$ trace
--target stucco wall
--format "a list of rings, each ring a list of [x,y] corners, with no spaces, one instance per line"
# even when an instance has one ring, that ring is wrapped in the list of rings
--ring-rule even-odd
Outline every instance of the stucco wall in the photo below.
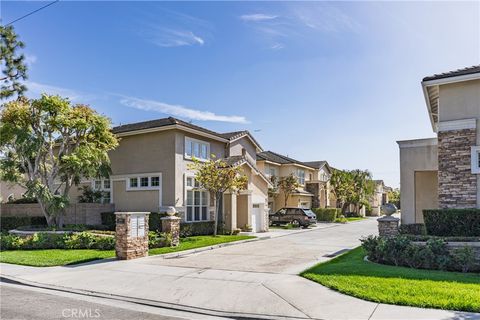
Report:
[[[256,162],[256,148],[253,144],[249,138],[245,137],[242,138],[237,140],[231,143],[230,146],[229,155],[232,156],[241,156],[242,154],[242,149],[244,148],[246,152],[246,157],[249,162],[254,163]]]
[[[415,174],[415,223],[423,223],[423,209],[433,209],[438,208],[438,171],[416,171]],[[402,208],[403,211],[403,205]]]
[[[402,203],[401,215],[402,223],[406,224],[415,223],[415,171],[438,171],[438,161],[436,139],[432,138],[433,139],[424,139],[404,141],[400,141],[398,142],[400,149],[400,174],[401,196],[401,205]],[[429,194],[430,190],[425,190],[424,193]],[[430,196],[436,198],[435,193]]]
[[[146,190],[126,191],[126,180],[118,180],[113,182],[113,201],[115,205],[117,211],[133,211],[156,212],[160,210],[159,194],[159,190]]]

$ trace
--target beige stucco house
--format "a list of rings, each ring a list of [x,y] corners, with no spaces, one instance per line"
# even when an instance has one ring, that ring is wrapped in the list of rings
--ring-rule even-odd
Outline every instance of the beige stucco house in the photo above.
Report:
[[[381,206],[387,203],[388,203],[388,191],[392,190],[390,187],[386,186],[383,180],[374,180],[375,187],[373,195],[369,198],[369,203],[371,207],[371,214],[369,215],[376,216],[380,216],[381,214]]]
[[[306,161],[305,164],[311,167],[315,168],[312,179],[306,182],[306,190],[314,195],[312,199],[312,208],[327,208],[332,206],[330,201],[332,192],[330,184],[330,178],[332,174],[332,170],[327,161]]]
[[[274,212],[284,207],[292,207],[311,208],[314,195],[306,190],[307,184],[315,179],[315,168],[302,162],[271,151],[264,151],[256,154],[256,163],[259,170],[265,173],[265,174],[271,181],[278,182],[279,179],[292,175],[296,177],[299,184],[299,186],[296,191],[289,196],[285,204],[285,195],[280,188],[276,188],[278,192],[271,192],[270,196],[268,199],[268,207],[270,212]]]
[[[436,137],[432,138],[402,141],[398,141],[400,152],[401,196],[402,216],[402,223],[423,223],[422,210],[430,208],[480,208],[480,202],[480,65],[435,75],[423,79],[422,86],[432,127]]]

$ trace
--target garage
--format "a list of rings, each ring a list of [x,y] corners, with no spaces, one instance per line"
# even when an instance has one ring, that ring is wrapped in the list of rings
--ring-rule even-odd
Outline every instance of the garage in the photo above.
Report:
[[[262,231],[262,227],[261,210],[262,212],[261,205],[259,204],[253,204],[251,220],[252,231],[257,232],[258,232]]]

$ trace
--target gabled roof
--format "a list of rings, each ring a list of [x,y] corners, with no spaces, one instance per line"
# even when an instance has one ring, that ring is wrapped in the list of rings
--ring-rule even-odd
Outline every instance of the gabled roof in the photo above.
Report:
[[[316,168],[311,166],[305,163],[271,151],[262,151],[264,152],[257,153],[257,161],[268,161],[280,164],[295,164],[303,166],[314,169]]]
[[[271,180],[262,172],[257,168],[255,164],[251,163],[246,157],[242,156],[231,156],[226,158],[222,159],[224,161],[230,166],[239,166],[245,164],[248,166],[257,174],[264,180],[268,183],[269,186],[273,186]]]
[[[467,75],[471,74],[478,73],[480,72],[480,65],[475,65],[477,66],[473,66],[455,70],[432,75],[433,76],[428,76],[423,78],[423,81],[428,81],[442,79],[459,76]]]
[[[469,67],[452,71],[437,74],[423,78],[422,86],[427,107],[433,131],[437,133],[439,106],[439,86],[446,84],[480,79],[480,65],[479,65]]]
[[[207,134],[215,136],[222,139],[227,139],[221,135],[221,134],[193,124],[184,121],[173,117],[167,117],[169,118],[164,118],[134,123],[122,125],[113,128],[112,132],[116,134],[152,129],[171,126],[181,126],[201,132]]]
[[[327,161],[306,161],[308,162],[303,162],[306,164],[317,169],[320,169],[324,167],[325,165],[329,172],[332,172],[332,166],[331,168]]]
[[[240,139],[244,137],[248,137],[259,151],[264,151],[258,142],[248,130],[244,130],[242,131],[237,131],[233,132],[221,133],[220,135],[231,142]]]

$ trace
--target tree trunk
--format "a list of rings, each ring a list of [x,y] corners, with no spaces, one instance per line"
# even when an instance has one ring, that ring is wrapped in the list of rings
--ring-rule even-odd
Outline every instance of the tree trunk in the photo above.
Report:
[[[218,225],[219,211],[219,206],[220,198],[216,192],[214,196],[215,197],[214,201],[215,205],[215,210],[214,227],[214,236],[217,236]]]
[[[55,226],[56,220],[55,222],[55,217],[51,216],[47,211],[45,207],[45,205],[40,198],[41,197],[37,197],[37,200],[39,204],[41,210],[47,222],[47,225],[50,226]]]

